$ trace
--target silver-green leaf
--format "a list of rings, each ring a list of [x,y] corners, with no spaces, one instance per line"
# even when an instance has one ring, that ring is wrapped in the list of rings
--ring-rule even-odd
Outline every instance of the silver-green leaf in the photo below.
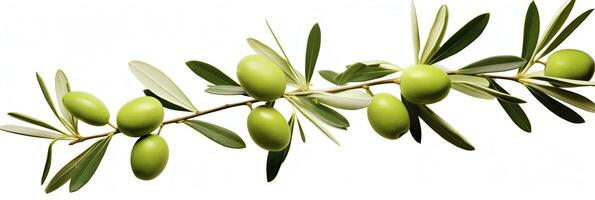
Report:
[[[198,120],[188,120],[183,123],[199,132],[208,138],[217,143],[221,145],[226,147],[238,149],[245,148],[246,146],[243,140],[237,134],[232,131],[222,127],[206,122]]]

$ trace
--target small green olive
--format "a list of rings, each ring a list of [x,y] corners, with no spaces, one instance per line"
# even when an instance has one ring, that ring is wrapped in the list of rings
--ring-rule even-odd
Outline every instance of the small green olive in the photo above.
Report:
[[[269,106],[259,106],[251,111],[247,120],[248,131],[253,141],[262,148],[269,151],[281,151],[290,143],[290,133],[288,124],[283,115],[273,108]]]
[[[546,65],[544,73],[546,76],[578,80],[590,81],[595,71],[595,64],[593,58],[586,53],[582,51],[573,49],[563,49],[565,50],[560,50],[551,54],[546,62]]]
[[[160,126],[164,118],[164,110],[161,103],[155,98],[151,97],[140,97],[130,101],[123,106],[119,111],[117,117],[117,121],[118,129],[125,134],[132,137],[138,137],[143,136],[149,134],[154,130]]]
[[[447,74],[439,68],[429,65],[416,65],[409,68],[404,71],[400,79],[401,88],[401,92],[405,99],[416,104],[430,104],[438,102],[446,97],[450,90],[451,83]]]
[[[390,139],[396,139],[400,137],[408,131],[410,127],[410,120],[408,112],[404,104],[398,99],[392,95],[384,93],[374,95],[370,104],[367,109],[367,113],[369,122],[372,127],[377,133],[385,138]]]
[[[93,95],[86,92],[72,91],[63,96],[62,100],[63,104],[68,111],[75,117],[80,120],[91,125],[97,126],[101,126],[106,125],[109,121],[110,116],[109,111],[103,102]]]
[[[130,161],[132,170],[136,177],[143,180],[150,180],[156,178],[165,168],[167,164],[169,155],[169,151],[168,146],[166,142],[163,138],[158,135],[154,135],[150,134],[142,137],[137,140],[132,149]]]
[[[283,71],[273,62],[264,56],[258,55],[248,55],[239,61],[237,72],[237,76],[242,87],[249,95],[258,100],[265,101],[272,101],[282,96],[285,92],[287,81]]]

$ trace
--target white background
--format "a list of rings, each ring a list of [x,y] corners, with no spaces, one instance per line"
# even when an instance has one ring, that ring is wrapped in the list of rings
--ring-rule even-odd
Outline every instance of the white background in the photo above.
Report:
[[[187,127],[179,125],[166,126],[162,134],[171,146],[169,164],[161,177],[149,182],[136,179],[129,168],[129,155],[134,139],[119,135],[113,139],[101,165],[89,184],[75,194],[69,194],[66,186],[51,194],[45,194],[39,183],[49,141],[0,133],[0,199],[161,199],[174,197],[178,199],[336,199],[340,198],[367,199],[550,199],[595,199],[595,157],[594,115],[580,110],[587,123],[579,125],[570,124],[551,114],[517,83],[500,82],[512,93],[529,101],[523,107],[532,121],[533,133],[524,133],[511,122],[496,101],[478,100],[453,91],[444,101],[430,106],[465,135],[478,150],[471,152],[460,150],[445,141],[424,125],[423,145],[416,144],[409,134],[396,141],[385,140],[373,132],[367,122],[365,111],[342,112],[349,118],[352,125],[349,131],[332,130],[343,146],[337,147],[304,119],[307,144],[295,140],[290,153],[275,182],[267,183],[265,174],[266,152],[251,142],[245,127],[248,108],[242,107],[215,113],[201,118],[236,131],[247,143],[246,150],[225,149]],[[199,108],[207,108],[241,99],[237,97],[220,97],[204,93],[206,82],[195,76],[183,63],[193,59],[209,62],[233,77],[237,62],[245,55],[253,53],[244,39],[254,37],[270,45],[274,44],[265,24],[265,18],[270,21],[295,66],[302,70],[307,35],[312,24],[319,21],[322,31],[322,45],[317,69],[340,70],[347,64],[363,60],[384,59],[405,67],[412,63],[409,7],[410,1],[384,0],[362,1],[210,1],[99,1],[95,3],[80,1],[20,1],[0,1],[0,113],[18,111],[58,124],[41,95],[34,76],[36,71],[43,75],[52,91],[54,71],[62,68],[69,76],[73,89],[92,92],[106,103],[114,116],[120,106],[132,98],[141,96],[143,87],[128,70],[127,63],[132,60],[142,60],[157,66],[174,79]],[[429,1],[417,0],[417,5],[423,42],[438,7],[443,3],[449,4],[450,19],[447,37],[473,17],[484,12],[491,12],[490,25],[477,41],[459,54],[440,63],[453,69],[488,56],[520,53],[524,15],[530,1]],[[579,49],[595,53],[592,36],[595,32],[592,15],[561,47]],[[86,142],[75,146],[58,143],[54,149],[55,156],[50,177],[64,164],[90,144]],[[537,1],[542,20],[542,31],[563,1]],[[595,5],[594,1],[578,0],[571,18]],[[109,129],[83,126],[84,134],[99,133]],[[398,93],[397,86],[374,87],[375,92],[384,91]],[[314,88],[331,86],[315,74]],[[23,124],[2,114],[0,124]],[[592,88],[576,89],[591,99],[595,98]],[[288,117],[289,111],[287,103],[280,103],[278,108]],[[176,117],[183,113],[168,112],[166,118]]]

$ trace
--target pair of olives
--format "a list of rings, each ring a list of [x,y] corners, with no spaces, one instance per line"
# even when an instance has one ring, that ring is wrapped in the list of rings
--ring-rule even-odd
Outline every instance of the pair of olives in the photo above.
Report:
[[[546,62],[546,66],[544,71],[544,75],[551,77],[563,78],[568,79],[588,81],[592,78],[595,71],[595,63],[592,57],[586,53],[582,51],[574,49],[563,49],[565,50],[560,50],[553,53],[549,56]]]
[[[145,180],[149,180],[158,176],[164,169],[168,160],[169,150],[167,144],[164,139],[157,135],[151,135],[151,132],[160,126],[164,117],[164,112],[163,107],[159,101],[152,97],[139,97],[128,102],[120,109],[117,115],[117,120],[118,130],[131,137],[140,137],[133,146],[131,154],[131,167],[136,177]],[[79,120],[94,126],[102,126],[108,124],[110,116],[108,109],[103,102],[93,95],[86,92],[74,91],[66,94],[62,99],[63,104],[68,111]]]

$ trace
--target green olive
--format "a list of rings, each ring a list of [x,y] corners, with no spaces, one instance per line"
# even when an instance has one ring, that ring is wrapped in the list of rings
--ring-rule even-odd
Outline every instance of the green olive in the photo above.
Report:
[[[430,104],[438,102],[446,97],[449,92],[451,83],[447,74],[442,70],[436,67],[429,65],[416,65],[409,68],[404,71],[400,79],[401,88],[401,92],[405,99],[416,104]]]
[[[70,92],[63,96],[62,100],[63,104],[68,111],[74,116],[78,119],[82,121],[91,125],[97,126],[101,126],[106,125],[109,121],[110,116],[109,111],[103,102],[93,95],[86,92],[73,91],[75,92]]]
[[[404,104],[398,99],[392,95],[384,93],[374,95],[370,104],[367,109],[367,113],[369,122],[372,127],[377,133],[385,138],[390,139],[396,139],[400,137],[408,131],[410,127],[410,120],[408,112]]]
[[[283,72],[280,67],[264,56],[258,55],[248,55],[239,61],[237,72],[237,76],[242,87],[249,95],[258,100],[265,101],[272,101],[282,96],[285,92],[287,81]]]
[[[119,111],[117,117],[117,121],[118,129],[125,134],[132,137],[138,137],[143,136],[149,134],[154,130],[160,126],[164,118],[164,110],[161,103],[155,98],[151,97],[140,97],[130,101],[123,106]]]
[[[560,50],[550,55],[547,61],[544,73],[546,76],[578,80],[590,81],[595,71],[595,66],[593,58],[586,53],[582,51],[573,49],[563,49],[565,50]]]
[[[158,135],[154,135],[150,134],[142,137],[137,140],[132,149],[130,161],[132,170],[136,177],[143,180],[150,180],[156,178],[165,168],[167,164],[169,155],[169,151],[168,146],[166,142],[163,138]]]
[[[251,111],[247,120],[248,131],[253,141],[262,148],[269,151],[281,151],[290,143],[290,133],[288,124],[283,115],[273,108],[269,106],[259,106]]]

